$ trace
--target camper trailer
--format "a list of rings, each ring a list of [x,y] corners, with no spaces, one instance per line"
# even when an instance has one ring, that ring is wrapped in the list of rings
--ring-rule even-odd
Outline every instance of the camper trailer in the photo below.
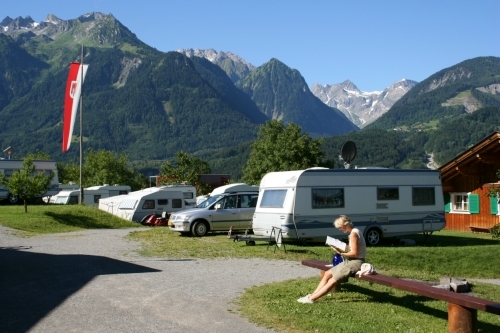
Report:
[[[161,186],[157,187],[164,191],[180,191],[184,194],[183,195],[185,201],[185,205],[189,207],[190,206],[194,207],[197,203],[196,191],[196,187],[191,185],[168,185],[166,186]]]
[[[83,204],[93,206],[98,206],[100,199],[105,198],[121,195],[127,194],[131,191],[131,187],[127,185],[105,185],[101,186],[95,186],[84,188],[84,197]],[[79,202],[80,190],[64,190],[49,198],[49,203],[56,204],[78,204]]]
[[[34,160],[33,162],[36,167],[36,171],[44,172],[47,176],[52,172],[54,173],[54,177],[52,178],[50,186],[47,192],[40,194],[40,198],[45,197],[51,196],[57,194],[59,190],[58,188],[59,184],[57,168],[55,161],[39,160]],[[2,159],[0,162],[0,173],[5,174],[8,180],[13,173],[22,169],[23,160],[6,160]],[[12,204],[15,204],[19,202],[19,198],[8,191],[6,187],[0,185],[0,201],[5,200]]]
[[[345,234],[334,228],[333,221],[340,215],[348,215],[356,226],[364,235],[368,245],[377,245],[383,237],[389,237],[420,233],[426,236],[445,227],[443,194],[439,170],[399,170],[379,168],[339,169],[317,168],[297,171],[274,172],[266,174],[261,181],[258,202],[252,221],[253,233],[259,236],[269,236],[274,227],[282,233],[283,239],[298,239],[316,241],[325,241],[326,237],[346,238]]]
[[[143,218],[152,214],[157,216],[168,215],[173,212],[181,210],[186,208],[185,196],[183,191],[179,190],[175,191],[168,187],[155,187],[133,192],[128,195],[119,197],[114,201],[105,201],[100,203],[99,208],[112,213],[117,216],[130,221],[142,222]]]

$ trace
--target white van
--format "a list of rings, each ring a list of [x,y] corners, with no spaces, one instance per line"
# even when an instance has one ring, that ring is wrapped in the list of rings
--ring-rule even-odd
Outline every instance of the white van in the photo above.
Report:
[[[50,186],[47,192],[40,194],[40,198],[54,195],[60,192],[58,188],[59,184],[57,168],[55,161],[39,160],[34,160],[33,162],[36,167],[36,170],[39,171],[44,172],[47,176],[50,175],[51,171],[54,173],[54,177],[52,178]],[[22,169],[23,160],[8,160],[0,159],[0,173],[5,174],[8,179],[14,172]],[[9,203],[14,204],[19,203],[19,198],[8,191],[4,186],[0,185],[0,201],[4,200],[8,200]]]
[[[251,222],[258,196],[258,187],[240,183],[221,186],[213,190],[208,199],[202,202],[194,208],[181,211],[177,213],[171,214],[168,223],[170,229],[185,234],[191,234],[200,237],[205,235],[209,232],[219,231],[238,230],[243,230],[251,228]]]
[[[439,231],[445,227],[444,204],[440,173],[436,170],[401,170],[377,168],[361,168],[359,169],[313,169],[268,173],[261,179],[259,197],[252,223],[254,235],[269,236],[273,227],[281,228],[283,238],[323,241],[329,236],[345,239],[346,235],[334,228],[333,221],[340,215],[348,215],[356,227],[364,233],[367,244],[377,245],[383,237],[399,236],[423,232],[426,237],[434,231]]]
[[[106,185],[100,186],[95,186],[84,188],[84,204],[92,206],[98,206],[100,199],[105,198],[121,195],[127,194],[131,191],[131,187],[127,185]],[[79,204],[80,189],[74,190],[61,191],[49,199],[49,203],[54,204]]]

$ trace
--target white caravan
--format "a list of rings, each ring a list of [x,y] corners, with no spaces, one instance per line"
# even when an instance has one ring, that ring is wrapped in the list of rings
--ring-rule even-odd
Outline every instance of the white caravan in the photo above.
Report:
[[[348,215],[356,226],[363,233],[368,244],[377,245],[383,237],[398,236],[421,233],[426,237],[434,231],[439,231],[445,227],[444,202],[439,170],[400,170],[379,168],[337,169],[314,168],[305,170],[267,173],[261,181],[258,202],[252,222],[254,235],[269,236],[273,227],[281,229],[283,238],[322,241],[328,236],[339,238],[346,238],[345,234],[333,227],[333,221],[340,215]]]
[[[185,193],[179,189],[172,188],[168,187],[155,187],[133,192],[110,201],[101,201],[99,205],[99,209],[109,212],[119,217],[130,221],[141,222],[147,216],[153,214],[157,216],[162,216],[164,212],[166,215],[186,208]]]
[[[104,185],[102,186],[95,186],[84,188],[84,204],[91,206],[98,206],[100,199],[105,198],[121,195],[127,194],[131,191],[131,187],[127,185]],[[75,190],[64,190],[49,198],[49,203],[54,204],[78,204],[79,201],[80,191],[79,189]]]
[[[165,186],[161,186],[157,187],[164,191],[182,191],[185,202],[185,205],[189,207],[189,205],[193,207],[197,205],[196,188],[195,186],[189,185],[169,185]]]
[[[54,177],[52,178],[50,186],[47,192],[40,194],[40,197],[52,196],[59,192],[58,188],[59,184],[57,168],[55,161],[39,160],[35,160],[32,162],[36,165],[36,170],[40,172],[44,172],[46,175],[50,175],[51,170],[54,174]],[[5,174],[7,178],[10,178],[14,172],[22,169],[23,160],[6,160],[0,159],[0,173]],[[19,200],[19,198],[10,193],[4,186],[0,185],[0,201],[7,199],[9,203],[16,204]]]

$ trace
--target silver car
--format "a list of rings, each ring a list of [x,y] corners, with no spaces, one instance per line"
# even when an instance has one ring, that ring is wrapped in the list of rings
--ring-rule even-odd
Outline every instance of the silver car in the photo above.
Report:
[[[184,210],[174,213],[170,217],[168,223],[171,230],[180,232],[184,234],[191,234],[198,237],[204,236],[209,232],[213,232],[233,230],[242,230],[251,229],[252,220],[258,197],[258,192],[237,192],[235,193],[224,193],[215,195],[204,201],[192,209]]]

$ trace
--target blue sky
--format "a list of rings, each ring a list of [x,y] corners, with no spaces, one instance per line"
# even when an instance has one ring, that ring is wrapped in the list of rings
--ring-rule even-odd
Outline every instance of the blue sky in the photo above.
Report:
[[[299,71],[310,87],[313,83],[325,84],[336,84],[348,79],[364,91],[381,90],[403,78],[421,81],[438,71],[468,59],[483,56],[500,56],[500,0],[436,0],[432,1],[412,0],[350,0],[308,0],[285,1],[281,0],[180,0],[88,0],[78,1],[56,0],[45,1],[35,0],[13,1],[3,1],[0,11],[0,21],[7,16],[13,18],[30,15],[38,23],[51,13],[62,19],[67,20],[94,11],[113,15],[147,44],[161,51],[175,51],[181,48],[212,48],[218,51],[229,51],[238,55],[255,66],[259,66],[274,58]]]

